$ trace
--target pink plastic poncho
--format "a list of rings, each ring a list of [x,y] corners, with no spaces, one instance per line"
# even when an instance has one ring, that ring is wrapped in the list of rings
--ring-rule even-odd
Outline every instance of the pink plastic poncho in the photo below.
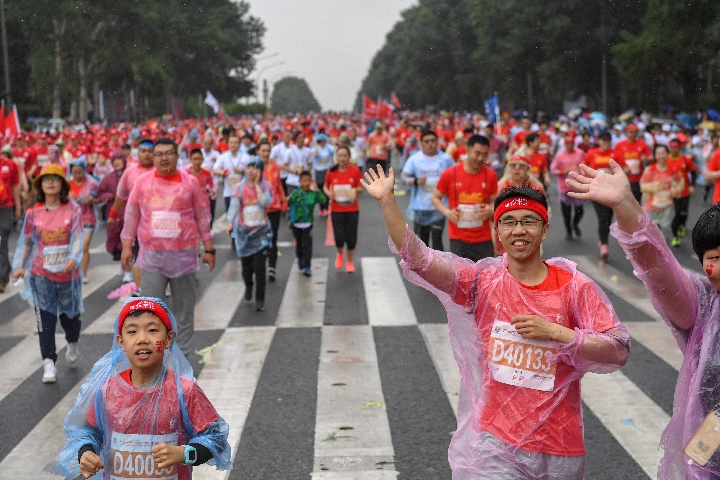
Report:
[[[77,193],[77,198],[72,199],[81,207],[82,213],[82,219],[84,228],[90,228],[95,229],[97,225],[97,218],[94,203],[90,203],[85,200],[87,196],[98,197],[98,182],[91,176],[85,173],[85,181],[80,187]],[[71,177],[70,181],[71,185],[77,185]]]
[[[147,173],[138,178],[128,200],[124,219],[125,223],[121,236],[122,240],[134,240],[137,235],[140,245],[140,250],[136,264],[143,269],[161,274],[169,278],[176,278],[199,270],[199,265],[197,251],[198,239],[203,242],[212,238],[208,198],[195,177],[179,169],[177,174],[169,179],[160,176],[154,172]]]
[[[700,467],[682,452],[709,412],[714,409],[720,409],[720,350],[718,342],[720,335],[720,293],[701,275],[684,270],[671,252],[657,226],[652,223],[647,212],[639,218],[641,229],[632,235],[620,229],[615,222],[611,227],[611,233],[619,242],[633,266],[635,275],[644,283],[654,307],[670,328],[684,356],[675,391],[673,415],[662,436],[661,445],[665,452],[658,471],[658,479],[715,479],[720,473],[720,453],[716,453],[705,467]],[[690,319],[693,325],[689,330],[678,330],[672,321],[679,318]]]
[[[174,341],[164,352],[163,366],[154,380],[140,387],[128,383],[123,377],[130,365],[126,355],[114,337],[111,351],[96,362],[80,390],[78,396],[63,423],[68,441],[52,462],[45,467],[45,471],[74,480],[80,475],[78,453],[81,447],[90,444],[106,466],[92,478],[107,480],[140,479],[186,480],[192,479],[192,467],[180,464],[157,471],[151,452],[152,447],[160,443],[175,445],[199,444],[208,448],[213,458],[207,463],[222,471],[230,468],[231,448],[227,441],[229,427],[216,411],[196,382],[190,365]],[[175,318],[162,301],[156,298],[148,298],[168,311],[173,331],[177,330]],[[118,316],[113,329],[117,332]]]
[[[72,319],[84,311],[83,301],[81,291],[80,262],[82,257],[83,237],[83,227],[80,207],[73,202],[68,202],[48,211],[42,203],[38,203],[27,211],[13,262],[13,272],[22,266],[26,272],[25,288],[20,295],[33,306],[50,313],[65,314]],[[67,260],[75,260],[75,269],[68,273],[63,272]]]
[[[143,167],[139,165],[128,166],[123,173],[118,186],[116,194],[118,198],[126,202],[128,201],[131,192],[139,177],[146,173],[155,171],[155,166]]]
[[[507,271],[507,257],[488,258],[475,263],[448,253],[429,249],[407,227],[403,242],[401,267],[407,279],[433,292],[443,303],[447,311],[451,346],[462,376],[456,431],[449,447],[449,460],[454,479],[499,478],[534,478],[539,468],[546,479],[577,478],[578,473],[569,471],[564,459],[579,457],[580,477],[584,468],[584,447],[580,390],[580,379],[585,372],[607,373],[618,369],[626,360],[629,350],[629,336],[602,290],[585,275],[577,271],[574,263],[560,258],[548,260],[547,264],[564,270],[571,278],[560,288],[552,292],[536,290],[522,286]],[[509,321],[518,314],[537,315],[572,329],[576,332],[570,344],[546,341],[524,340]],[[539,453],[559,456],[548,470]],[[523,463],[518,458],[532,458]]]

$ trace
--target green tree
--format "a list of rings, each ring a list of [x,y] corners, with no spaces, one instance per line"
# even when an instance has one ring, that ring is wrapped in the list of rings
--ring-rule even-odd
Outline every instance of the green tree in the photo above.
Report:
[[[293,112],[306,113],[311,111],[320,112],[321,108],[305,80],[301,78],[291,76],[289,77],[284,77],[274,84],[270,102],[273,111],[278,112]]]

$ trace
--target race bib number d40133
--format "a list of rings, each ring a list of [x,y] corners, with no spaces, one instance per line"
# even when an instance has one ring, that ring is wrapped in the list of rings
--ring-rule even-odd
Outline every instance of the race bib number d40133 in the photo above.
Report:
[[[555,358],[556,354],[555,342],[523,339],[512,324],[495,320],[488,346],[488,361],[489,369],[494,380],[510,385],[544,391],[550,391],[554,388],[556,368]]]
[[[152,448],[156,445],[163,443],[176,446],[178,442],[177,433],[162,435],[123,434],[112,432],[110,465],[105,467],[110,469],[110,480],[124,480],[128,479],[139,480],[178,480],[177,466],[158,468],[152,455]]]

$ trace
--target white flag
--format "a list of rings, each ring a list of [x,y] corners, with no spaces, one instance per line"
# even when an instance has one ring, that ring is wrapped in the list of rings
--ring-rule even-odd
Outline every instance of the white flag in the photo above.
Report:
[[[217,114],[220,112],[221,108],[220,104],[216,98],[212,95],[210,91],[207,91],[205,100],[205,104],[209,106],[213,109],[214,113]]]

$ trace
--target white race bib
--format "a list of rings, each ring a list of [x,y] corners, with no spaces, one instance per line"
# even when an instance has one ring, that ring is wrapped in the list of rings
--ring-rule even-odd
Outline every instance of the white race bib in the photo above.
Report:
[[[476,228],[482,226],[484,222],[480,217],[481,213],[481,204],[458,204],[459,220],[457,224],[458,228]]]
[[[424,193],[429,195],[433,194],[438,183],[438,179],[433,179],[431,180],[426,178],[426,182],[425,183],[422,187]]]
[[[321,169],[326,169],[331,167],[332,165],[332,158],[328,156],[324,156],[326,157],[318,157],[316,161],[316,168]]]
[[[49,156],[47,155],[38,155],[36,159],[36,161],[37,165],[41,167],[48,163],[49,161]]]
[[[177,433],[162,435],[123,434],[112,432],[110,456],[110,464],[104,467],[110,469],[110,480],[123,480],[127,479],[140,480],[177,480],[178,476],[177,465],[161,469],[157,469],[152,454],[152,448],[156,445],[163,443],[175,446],[179,445]]]
[[[242,179],[242,175],[235,173],[231,173],[233,174],[229,174],[226,178],[227,183],[232,187],[233,187],[239,183]]]
[[[177,238],[181,232],[180,224],[181,216],[180,212],[165,211],[154,211],[151,216],[151,237],[172,239]]]
[[[349,193],[353,186],[349,184],[334,184],[333,189],[335,196],[335,202],[342,204],[351,204],[354,203],[350,200]]]
[[[640,160],[638,159],[626,159],[625,162],[630,172],[630,174],[635,175],[640,174]]]
[[[261,226],[265,224],[265,215],[263,209],[256,205],[252,205],[250,206],[245,206],[243,209],[243,224],[248,227],[256,227]]]
[[[384,156],[386,152],[384,146],[379,144],[374,146],[373,151],[374,151],[374,155],[379,158]]]
[[[68,259],[70,250],[69,245],[65,245],[45,246],[43,249],[43,268],[47,271],[53,273],[59,273],[64,271],[66,260]]]
[[[488,366],[494,380],[506,384],[543,391],[550,391],[554,388],[556,368],[556,363],[552,362],[556,354],[555,342],[523,339],[512,324],[495,320],[493,325],[488,348]]]

